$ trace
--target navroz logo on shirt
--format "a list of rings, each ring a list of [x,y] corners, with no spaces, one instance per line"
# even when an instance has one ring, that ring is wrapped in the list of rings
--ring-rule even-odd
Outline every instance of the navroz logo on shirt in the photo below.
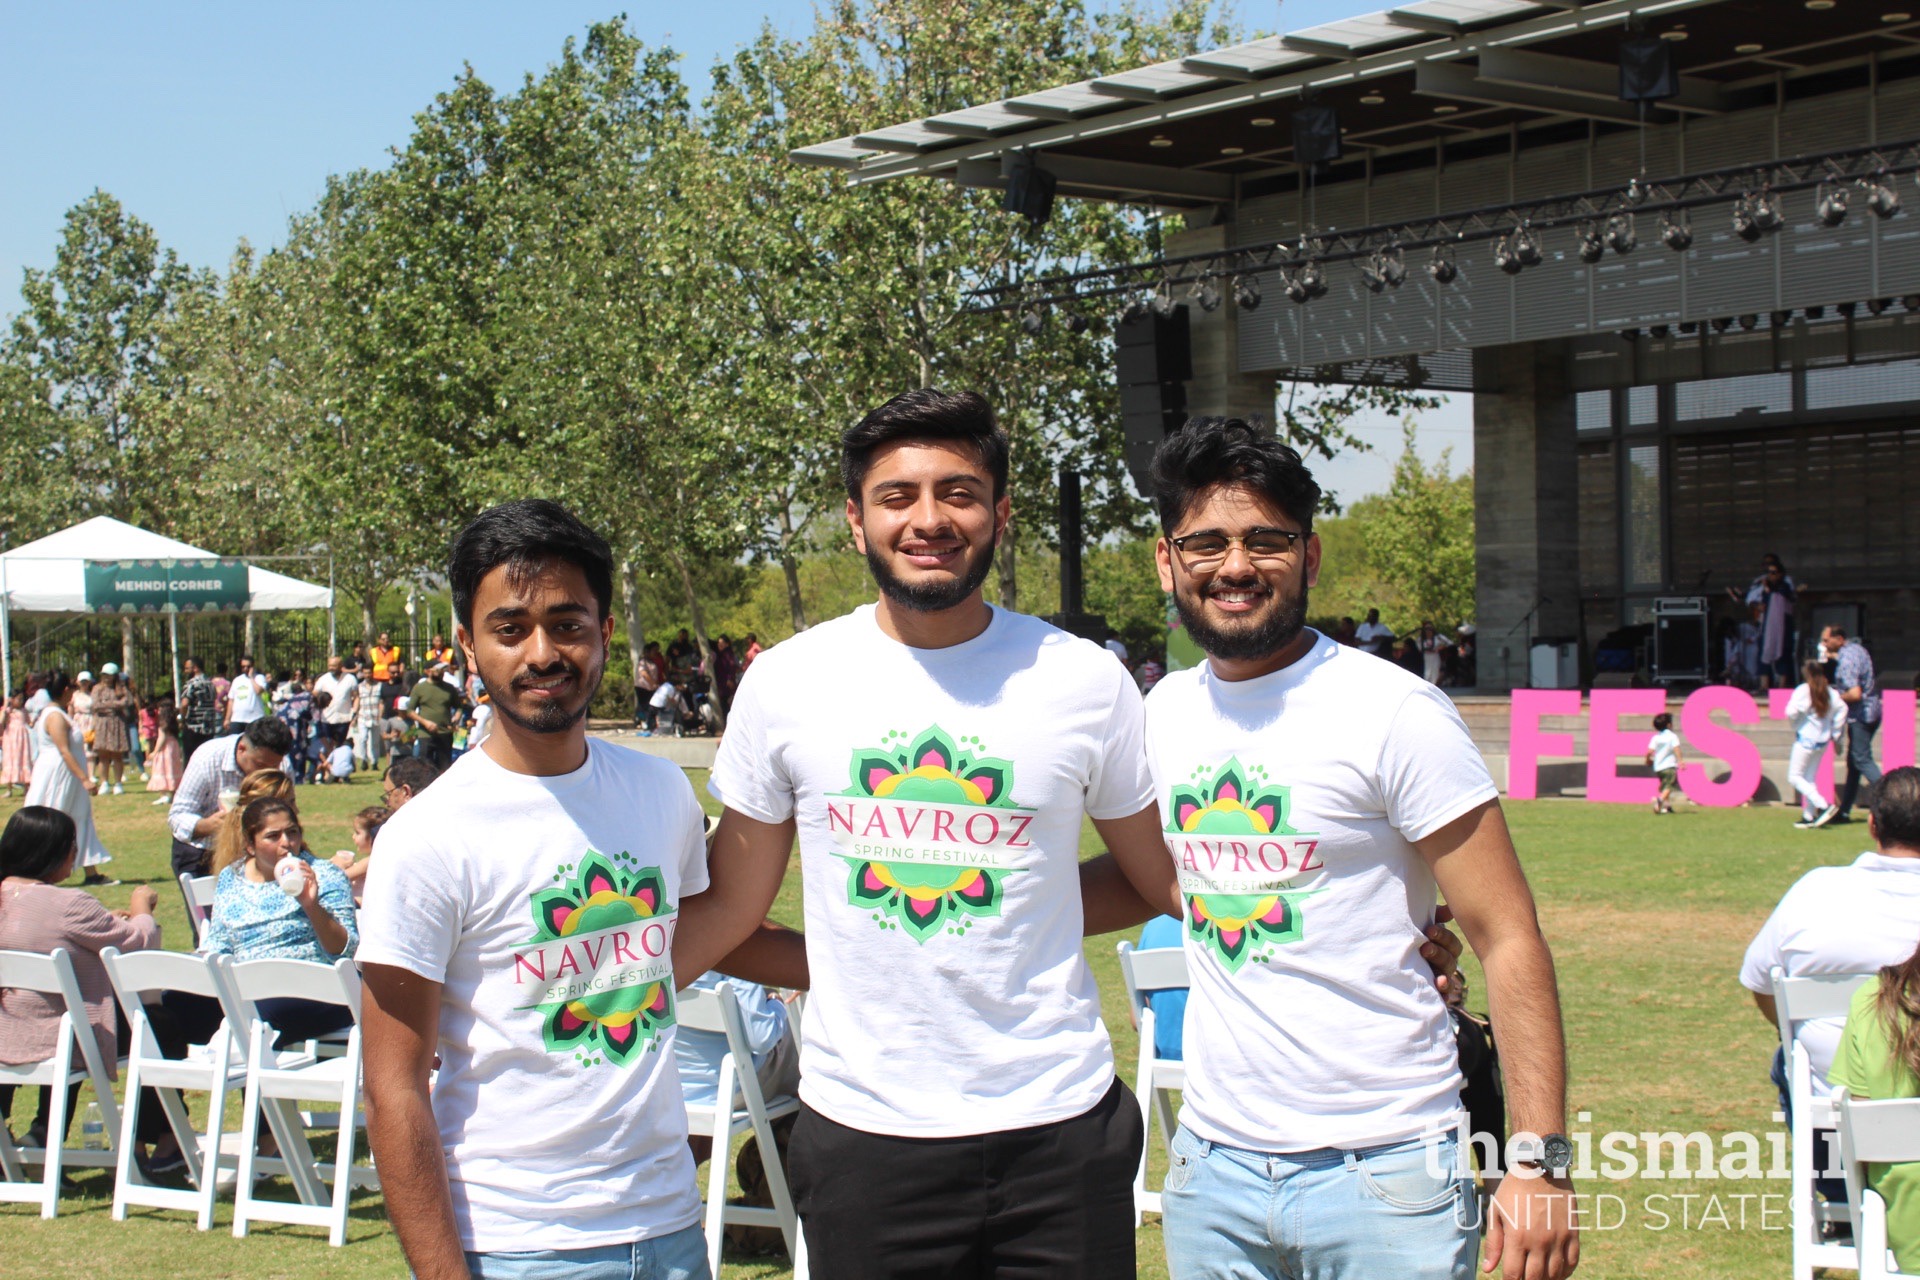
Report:
[[[855,749],[850,762],[852,788],[827,801],[827,830],[850,869],[848,891],[850,904],[872,908],[882,928],[899,927],[919,943],[946,928],[963,935],[975,919],[999,916],[1005,877],[1026,865],[1034,849],[1026,833],[1035,815],[1012,802],[1013,763],[983,754],[979,738],[955,738],[934,725],[914,737],[891,730],[878,747]]]
[[[1215,769],[1195,768],[1189,783],[1172,786],[1167,807],[1167,843],[1177,866],[1181,890],[1187,904],[1187,931],[1201,948],[1212,953],[1229,972],[1237,972],[1247,959],[1272,960],[1275,945],[1297,942],[1305,935],[1301,903],[1320,889],[1282,889],[1301,875],[1323,872],[1314,833],[1297,831],[1288,823],[1292,788],[1269,783],[1264,767],[1247,768],[1234,758]]]
[[[607,856],[589,849],[577,867],[563,865],[553,876],[560,886],[532,893],[530,901],[537,931],[532,941],[513,952],[513,979],[535,997],[519,1008],[540,1010],[545,1016],[544,1043],[549,1051],[571,1050],[580,1066],[623,1065],[656,1046],[659,1033],[674,1024],[671,942],[677,907],[665,901],[665,880],[658,866],[641,867],[629,853]]]

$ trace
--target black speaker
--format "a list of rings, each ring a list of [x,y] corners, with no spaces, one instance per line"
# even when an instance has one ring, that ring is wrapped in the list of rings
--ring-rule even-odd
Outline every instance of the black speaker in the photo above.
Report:
[[[1050,219],[1057,185],[1056,175],[1040,167],[1030,153],[1021,152],[1012,159],[1003,205],[1005,211],[1023,214],[1035,228],[1044,224]]]
[[[1340,159],[1343,154],[1339,121],[1335,108],[1327,105],[1310,104],[1298,107],[1292,115],[1291,122],[1295,162],[1303,166],[1320,166]]]
[[[1134,320],[1123,320],[1117,327],[1116,370],[1121,396],[1125,461],[1137,487],[1143,495],[1151,495],[1151,461],[1165,437],[1185,424],[1187,403],[1184,382],[1193,376],[1188,309],[1182,304],[1166,317],[1150,311]]]
[[[1678,79],[1673,65],[1671,44],[1656,37],[1628,36],[1621,42],[1619,99],[1627,102],[1658,101],[1676,97],[1679,91]]]
[[[1117,325],[1116,380],[1122,386],[1185,381],[1193,376],[1188,308],[1182,303],[1168,316],[1160,316],[1152,311],[1131,320],[1123,320]]]

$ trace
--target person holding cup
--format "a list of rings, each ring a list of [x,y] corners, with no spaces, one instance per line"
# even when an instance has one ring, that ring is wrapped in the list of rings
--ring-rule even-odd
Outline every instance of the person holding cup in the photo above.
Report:
[[[236,813],[244,854],[219,870],[213,903],[198,952],[225,955],[237,963],[266,958],[303,960],[329,964],[352,953],[358,945],[358,927],[350,885],[338,868],[308,853],[295,805],[280,798],[260,798],[248,802]],[[292,998],[272,998],[256,1003],[261,1018],[279,1031],[279,1044],[293,1044],[345,1028],[352,1018],[344,1007]],[[216,1001],[170,993],[165,1000],[193,1041],[214,1032],[221,1016]]]

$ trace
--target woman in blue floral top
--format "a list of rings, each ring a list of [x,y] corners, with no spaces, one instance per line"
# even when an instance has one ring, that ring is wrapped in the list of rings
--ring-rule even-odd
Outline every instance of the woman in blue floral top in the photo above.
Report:
[[[303,834],[294,805],[279,799],[258,799],[247,805],[240,816],[246,854],[217,873],[214,901],[199,949],[204,954],[224,954],[237,963],[266,958],[305,960],[329,964],[353,952],[359,937],[350,883],[339,869],[315,858],[303,848]],[[352,1017],[344,1007],[291,998],[272,998],[256,1003],[261,1018],[280,1031],[280,1044],[295,1043],[347,1027]],[[167,1001],[192,1039],[201,1041],[217,1027],[220,1016],[216,1001],[169,996]],[[288,858],[298,863],[300,884],[297,895],[288,895],[278,884],[279,865]]]

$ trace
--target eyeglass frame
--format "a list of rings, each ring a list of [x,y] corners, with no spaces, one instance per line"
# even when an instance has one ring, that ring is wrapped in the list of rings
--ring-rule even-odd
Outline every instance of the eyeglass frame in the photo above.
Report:
[[[1234,546],[1238,544],[1251,564],[1277,566],[1289,563],[1297,551],[1312,536],[1312,532],[1257,526],[1239,535],[1229,535],[1210,530],[1199,531],[1178,537],[1169,537],[1165,540],[1174,549],[1183,568],[1192,573],[1203,572],[1224,563]],[[1209,558],[1190,560],[1184,544],[1202,537],[1224,538],[1226,545],[1217,559]],[[1247,539],[1261,535],[1274,535],[1284,537],[1288,544],[1286,550],[1278,556],[1256,556],[1247,544]]]

